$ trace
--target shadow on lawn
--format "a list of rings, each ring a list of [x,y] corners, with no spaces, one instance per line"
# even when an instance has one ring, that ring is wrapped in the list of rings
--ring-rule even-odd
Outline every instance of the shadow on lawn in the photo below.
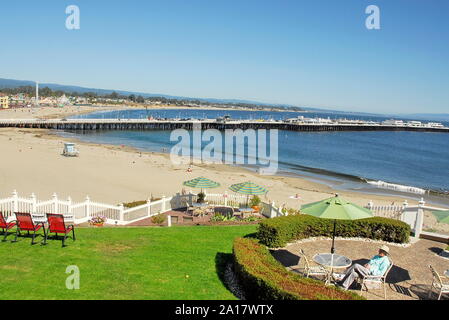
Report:
[[[34,238],[34,243],[31,243],[31,241],[33,238],[33,233],[29,232],[21,233],[17,236],[17,239],[15,239],[16,235],[16,232],[9,232],[6,239],[5,240],[3,234],[2,237],[2,242],[6,242],[8,241],[12,243],[15,243],[23,241],[30,241],[31,245],[35,245],[42,244],[42,243],[44,239],[44,235],[37,232]]]
[[[245,298],[245,293],[234,271],[233,266],[233,259],[234,259],[232,254],[226,253],[218,252],[215,257],[216,269],[217,274],[221,282],[222,282],[226,289],[230,291],[236,298],[241,300]]]
[[[215,261],[216,271],[218,276],[220,280],[225,286],[228,290],[230,289],[227,284],[225,280],[225,275],[226,269],[228,265],[233,263],[233,255],[229,253],[218,252],[215,257]]]

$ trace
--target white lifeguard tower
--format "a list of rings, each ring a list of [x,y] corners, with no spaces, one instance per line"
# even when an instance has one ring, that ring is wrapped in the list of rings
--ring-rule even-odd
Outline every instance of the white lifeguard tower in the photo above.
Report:
[[[75,157],[79,156],[79,151],[75,148],[75,144],[73,143],[64,143],[64,149],[62,155],[71,157]]]

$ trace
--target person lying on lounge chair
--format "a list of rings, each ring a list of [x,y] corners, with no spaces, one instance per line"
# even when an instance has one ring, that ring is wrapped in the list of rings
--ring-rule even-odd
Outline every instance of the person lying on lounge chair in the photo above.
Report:
[[[360,276],[372,275],[377,276],[382,276],[387,270],[390,265],[390,262],[388,257],[389,253],[389,246],[384,245],[379,248],[378,254],[371,259],[368,263],[362,266],[362,265],[356,263],[347,270],[343,278],[340,283],[344,290],[347,290],[356,279]]]

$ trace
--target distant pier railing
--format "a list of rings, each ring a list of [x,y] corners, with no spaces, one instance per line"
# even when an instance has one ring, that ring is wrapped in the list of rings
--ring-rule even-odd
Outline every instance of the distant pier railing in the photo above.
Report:
[[[438,132],[449,133],[449,128],[432,127],[398,126],[393,125],[371,124],[340,124],[336,123],[328,124],[291,123],[282,121],[258,121],[248,120],[221,122],[213,120],[189,121],[165,120],[129,119],[53,119],[46,120],[26,119],[0,119],[0,127],[32,128],[39,129],[47,129],[77,131],[110,130],[169,130],[182,129],[191,130],[196,126],[200,126],[202,130],[211,129],[223,130],[230,129],[274,129],[292,131],[315,132],[338,131],[404,131],[427,132]]]

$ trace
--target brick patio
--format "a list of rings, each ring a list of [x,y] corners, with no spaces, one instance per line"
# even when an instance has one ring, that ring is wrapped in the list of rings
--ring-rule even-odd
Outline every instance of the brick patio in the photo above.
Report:
[[[448,245],[442,243],[421,239],[407,248],[390,245],[390,256],[394,263],[394,266],[387,277],[387,300],[414,300],[427,299],[432,280],[432,276],[428,265],[430,264],[442,275],[444,271],[449,269],[449,260],[438,256],[438,253]],[[321,253],[330,252],[331,240],[317,240],[315,241],[292,244],[283,249],[273,250],[273,254],[285,267],[294,267],[298,265],[300,260],[298,254],[299,248],[303,249],[311,262],[314,254]],[[363,264],[376,254],[381,244],[377,243],[360,241],[340,240],[336,240],[335,245],[336,249],[336,253],[341,254],[351,259],[355,262]],[[383,290],[372,290],[364,294],[368,299],[373,300],[384,299]],[[359,285],[353,285],[350,289],[358,291]],[[442,300],[449,300],[449,295],[442,295]],[[436,299],[435,293],[431,298]],[[336,272],[343,272],[343,270],[336,270]]]

